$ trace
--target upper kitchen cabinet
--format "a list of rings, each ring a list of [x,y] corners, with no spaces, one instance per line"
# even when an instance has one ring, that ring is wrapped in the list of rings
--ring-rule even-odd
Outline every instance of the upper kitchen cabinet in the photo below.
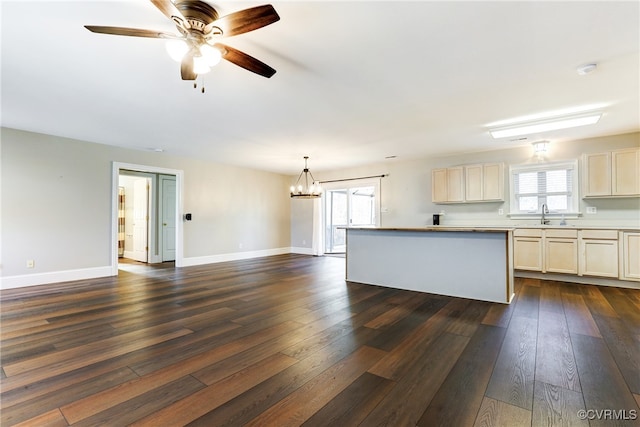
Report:
[[[613,196],[640,196],[640,148],[634,148],[632,149],[613,151],[611,155],[612,169],[612,176],[611,183]]]
[[[435,203],[459,203],[464,202],[464,171],[463,167],[453,167],[451,168],[436,169],[432,170],[432,201]]]
[[[640,148],[629,148],[610,152],[583,154],[583,197],[587,198],[604,197],[640,197]]]
[[[465,166],[465,200],[468,202],[493,201],[504,201],[504,167],[502,163],[496,163],[494,164],[482,164]]]
[[[432,202],[437,203],[465,203],[504,201],[504,165],[500,162],[490,164],[478,164],[439,169],[433,169],[432,174]]]

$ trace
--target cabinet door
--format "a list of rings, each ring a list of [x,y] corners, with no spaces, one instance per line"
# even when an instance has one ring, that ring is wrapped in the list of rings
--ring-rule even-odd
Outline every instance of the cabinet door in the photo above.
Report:
[[[447,202],[448,200],[447,170],[448,169],[433,169],[432,172],[432,202],[436,203],[441,202]]]
[[[610,153],[605,153],[583,154],[583,197],[611,196],[611,158]]]
[[[622,239],[622,244],[620,272],[621,274],[619,278],[623,280],[640,280],[640,233],[628,232],[621,233]]]
[[[522,270],[541,271],[543,266],[542,259],[542,239],[538,237],[514,237],[514,268]]]
[[[453,168],[447,168],[447,174],[448,202],[462,202],[465,200],[464,191],[464,167],[455,167]]]
[[[545,238],[545,270],[548,272],[574,274],[578,274],[578,248],[577,239]]]
[[[495,200],[497,201],[504,200],[504,167],[502,163],[497,164],[487,164],[483,165],[483,200],[491,201]]]
[[[640,195],[640,149],[629,149],[625,150],[618,150],[611,153],[611,168],[612,174],[611,183],[613,196],[631,196]]]
[[[580,261],[580,275],[607,277],[618,277],[618,240],[612,240],[581,239],[580,243],[581,247],[580,250],[581,254]]]
[[[465,167],[465,201],[483,201],[483,165],[470,165]]]

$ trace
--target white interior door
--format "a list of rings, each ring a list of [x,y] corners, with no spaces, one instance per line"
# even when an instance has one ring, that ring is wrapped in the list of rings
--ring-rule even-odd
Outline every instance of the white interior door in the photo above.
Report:
[[[146,178],[142,178],[134,181],[134,188],[133,197],[134,201],[133,222],[133,249],[130,256],[135,260],[143,262],[148,262],[148,238],[149,216],[149,194],[150,180]]]
[[[162,252],[162,261],[175,261],[176,243],[176,181],[175,177],[160,176],[161,184],[161,230]]]

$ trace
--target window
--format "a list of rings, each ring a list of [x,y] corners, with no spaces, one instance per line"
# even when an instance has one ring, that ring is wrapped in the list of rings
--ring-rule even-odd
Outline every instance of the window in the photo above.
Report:
[[[510,185],[511,189],[510,206],[510,216],[529,216],[540,213],[543,203],[551,214],[574,215],[578,214],[577,175],[577,161],[572,162],[552,163],[512,166],[510,170]]]

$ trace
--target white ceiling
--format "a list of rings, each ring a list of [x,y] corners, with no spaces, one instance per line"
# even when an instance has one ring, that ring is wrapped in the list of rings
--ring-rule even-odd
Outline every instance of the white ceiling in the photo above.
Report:
[[[93,34],[82,25],[122,26],[176,32],[173,23],[148,1],[1,1],[2,70],[2,126],[137,149],[161,148],[171,154],[196,157],[294,175],[302,169],[304,155],[310,155],[309,168],[316,171],[385,161],[387,155],[403,159],[513,147],[544,138],[555,142],[640,130],[639,67],[640,3],[636,1],[500,2],[300,1],[272,2],[282,20],[256,31],[224,39],[225,43],[259,59],[278,70],[269,80],[224,61],[205,77],[205,94],[180,79],[179,65],[167,57],[163,40]],[[526,143],[492,139],[487,130],[488,123],[596,103],[606,112],[598,124],[530,137]],[[235,1],[211,4],[223,15],[263,3]],[[597,70],[585,76],[577,75],[576,66],[597,61]]]

